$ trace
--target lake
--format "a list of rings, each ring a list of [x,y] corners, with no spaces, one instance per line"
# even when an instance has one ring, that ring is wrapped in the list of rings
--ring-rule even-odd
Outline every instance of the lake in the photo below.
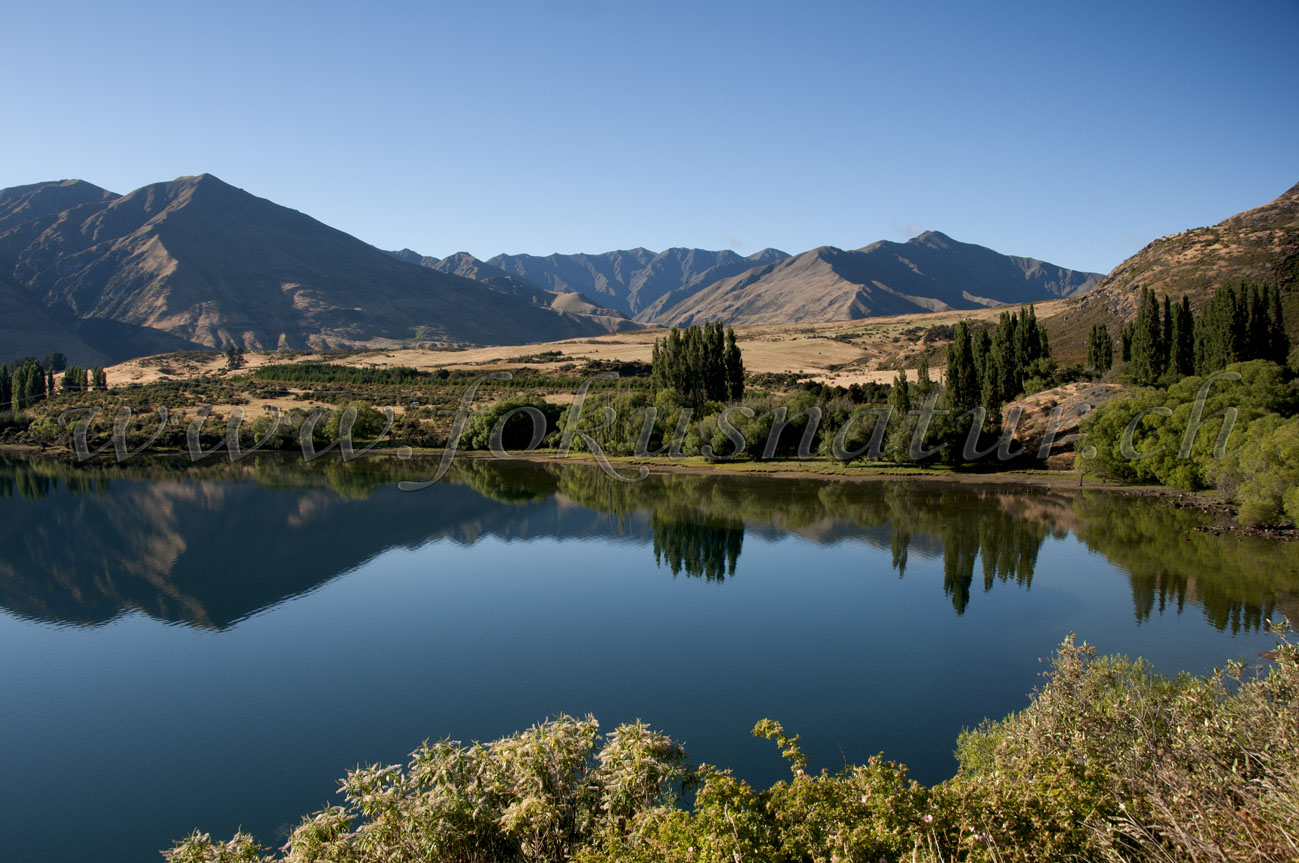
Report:
[[[302,814],[337,800],[336,780],[357,763],[399,762],[425,738],[491,739],[557,714],[594,714],[606,729],[639,717],[685,743],[692,759],[727,766],[756,784],[788,775],[774,745],[748,736],[755,721],[770,716],[801,736],[816,769],[885,753],[929,784],[951,775],[958,731],[1025,706],[1054,647],[1072,631],[1104,652],[1144,656],[1160,671],[1206,673],[1231,657],[1254,661],[1274,643],[1262,623],[1275,614],[1299,617],[1299,545],[1208,534],[1205,514],[1102,492],[916,481],[831,482],[701,474],[658,474],[641,483],[617,483],[587,466],[460,460],[442,482],[421,491],[400,491],[396,481],[431,475],[432,464],[367,461],[299,463],[270,459],[203,469],[163,462],[80,469],[54,462],[0,462],[0,794],[7,860],[141,862],[197,827],[224,838],[240,827],[275,845]]]

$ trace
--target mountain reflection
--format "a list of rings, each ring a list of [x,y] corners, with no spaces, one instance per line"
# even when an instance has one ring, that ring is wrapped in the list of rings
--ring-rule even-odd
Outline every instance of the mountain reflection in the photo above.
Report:
[[[1046,538],[1074,536],[1129,574],[1137,621],[1194,603],[1216,629],[1255,630],[1274,612],[1299,609],[1299,546],[1222,537],[1199,531],[1203,515],[1103,493],[900,481],[830,482],[703,474],[664,474],[639,483],[616,483],[588,466],[461,460],[438,485],[420,492],[400,493],[396,481],[431,476],[433,465],[382,460],[314,463],[269,459],[207,468],[161,463],[89,468],[54,462],[0,461],[0,604],[18,616],[57,623],[95,626],[133,609],[164,621],[220,630],[272,604],[305,593],[391,548],[414,548],[439,538],[469,545],[489,536],[500,540],[617,538],[650,546],[657,565],[675,574],[721,583],[737,576],[746,532],[772,538],[792,534],[815,543],[859,542],[880,549],[899,578],[916,559],[942,560],[943,588],[958,616],[999,582],[1029,588]]]

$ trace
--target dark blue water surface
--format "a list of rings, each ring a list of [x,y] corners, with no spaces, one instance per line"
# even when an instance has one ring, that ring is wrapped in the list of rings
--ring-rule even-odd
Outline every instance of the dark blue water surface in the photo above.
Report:
[[[595,715],[606,728],[639,717],[685,742],[693,760],[727,765],[757,784],[787,773],[774,747],[747,734],[758,718],[773,717],[801,735],[815,766],[833,768],[883,752],[929,783],[950,776],[958,731],[1024,706],[1052,650],[1070,631],[1107,652],[1146,656],[1160,671],[1205,673],[1231,657],[1252,660],[1273,644],[1261,622],[1299,608],[1299,546],[1201,533],[1204,516],[1104,493],[914,482],[823,482],[674,474],[622,485],[589,468],[474,462],[458,464],[445,482],[415,494],[396,490],[396,474],[377,464],[298,466],[275,462],[205,471],[158,466],[112,472],[18,463],[0,465],[0,806],[6,860],[140,862],[195,828],[226,837],[240,827],[275,845],[300,815],[335,800],[336,779],[357,762],[398,762],[424,738],[491,739],[561,712]]]

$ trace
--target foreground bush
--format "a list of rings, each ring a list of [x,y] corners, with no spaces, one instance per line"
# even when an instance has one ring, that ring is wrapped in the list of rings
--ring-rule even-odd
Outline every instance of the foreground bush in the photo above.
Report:
[[[734,863],[738,861],[1034,861],[1071,859],[1117,861],[1295,861],[1299,849],[1299,649],[1278,625],[1279,645],[1265,671],[1232,664],[1208,678],[1156,676],[1143,661],[1101,657],[1067,639],[1057,653],[1048,680],[1024,711],[960,736],[958,775],[930,790],[909,779],[905,767],[879,759],[833,773],[810,774],[798,740],[767,719],[753,733],[776,741],[791,766],[791,778],[762,791],[713,766],[687,772],[682,748],[638,722],[601,737],[595,720],[563,717],[489,744],[425,743],[405,766],[359,768],[341,783],[347,804],[308,816],[277,857],[268,855],[246,834],[223,843],[197,833],[164,854],[172,863],[527,861]],[[694,789],[693,806],[677,806],[678,791]]]

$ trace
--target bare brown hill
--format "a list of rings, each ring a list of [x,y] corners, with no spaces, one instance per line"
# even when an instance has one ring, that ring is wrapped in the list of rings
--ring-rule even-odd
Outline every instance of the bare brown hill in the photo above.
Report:
[[[1076,361],[1086,356],[1085,340],[1093,323],[1104,322],[1116,337],[1121,324],[1135,316],[1139,295],[1146,287],[1175,300],[1186,294],[1194,308],[1202,306],[1220,287],[1242,283],[1276,283],[1282,287],[1287,329],[1293,337],[1299,335],[1299,294],[1294,290],[1299,280],[1299,183],[1268,204],[1232,216],[1213,226],[1195,228],[1155,240],[1115,268],[1071,311],[1061,315],[1047,325],[1056,356]]]

